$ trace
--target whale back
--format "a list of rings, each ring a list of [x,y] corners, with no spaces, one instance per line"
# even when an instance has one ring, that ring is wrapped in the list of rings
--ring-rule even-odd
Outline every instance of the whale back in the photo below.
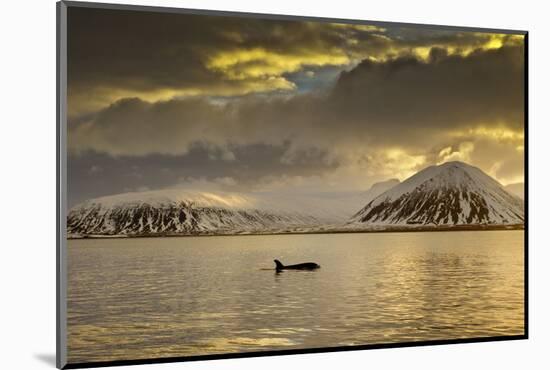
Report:
[[[309,262],[291,265],[283,265],[279,260],[275,259],[274,261],[276,265],[276,269],[277,271],[286,270],[314,270],[320,268],[318,264],[313,262]]]

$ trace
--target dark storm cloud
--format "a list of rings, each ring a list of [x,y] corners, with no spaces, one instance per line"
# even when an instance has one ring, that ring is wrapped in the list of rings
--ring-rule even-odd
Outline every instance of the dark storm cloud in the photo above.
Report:
[[[455,53],[460,53],[477,48],[492,47],[490,42],[505,43],[513,36],[460,32],[415,30],[396,27],[387,29],[366,25],[337,24],[314,22],[272,20],[222,16],[190,15],[71,7],[68,18],[68,80],[69,114],[73,116],[98,110],[121,98],[137,97],[152,102],[180,96],[232,96],[250,93],[300,89],[299,80],[286,77],[315,68],[334,67],[343,70],[366,58],[381,60],[405,54],[425,53],[433,46],[443,47]]]
[[[342,73],[332,95],[328,100],[327,110],[334,113],[332,117],[336,119],[345,113],[346,122],[353,122],[358,125],[367,125],[370,135],[378,133],[384,134],[393,132],[392,141],[403,130],[419,130],[422,135],[427,130],[445,131],[463,126],[480,124],[487,125],[503,122],[515,128],[523,128],[523,49],[519,47],[505,47],[500,49],[485,51],[477,51],[465,58],[457,55],[447,56],[442,49],[432,49],[431,60],[426,63],[413,58],[401,58],[382,63],[365,61],[349,72]]]
[[[315,181],[355,181],[360,184],[372,178],[404,177],[427,165],[450,159],[465,160],[495,175],[513,179],[521,174],[523,115],[523,46],[518,36],[353,25],[71,8],[69,16],[68,78],[70,119],[68,124],[69,174],[73,202],[89,197],[145,188],[153,189],[191,183],[207,182],[243,191],[271,177],[275,183],[291,177],[326,176]]]
[[[177,95],[232,95],[279,88],[290,88],[279,81],[256,75],[233,76],[228,72],[265,67],[269,76],[277,76],[296,68],[296,58],[312,58],[314,64],[320,55],[329,55],[320,64],[341,64],[345,53],[342,49],[349,33],[347,29],[319,23],[238,18],[234,17],[207,16],[80,8],[69,8],[68,55],[69,109],[74,114],[95,109],[107,105],[114,99],[137,96],[148,97],[152,100],[165,99]],[[372,30],[353,32],[369,43],[369,47],[374,50],[383,48],[388,41],[371,35]],[[333,53],[342,59],[333,62],[330,57]],[[236,59],[236,64],[227,66],[224,62]],[[262,49],[267,54],[254,57]],[[279,70],[268,71],[271,67],[283,68]],[[286,64],[284,58],[290,58],[290,64]]]
[[[70,174],[77,198],[123,191],[171,186],[182,180],[201,179],[211,180],[230,178],[241,191],[263,177],[319,175],[344,164],[351,157],[361,166],[358,170],[377,167],[386,168],[394,161],[396,171],[403,165],[415,170],[445,158],[473,161],[486,170],[493,169],[493,175],[502,174],[512,177],[523,172],[521,163],[522,153],[517,152],[516,147],[521,138],[510,139],[505,135],[523,128],[523,51],[521,47],[506,47],[500,49],[475,52],[466,57],[451,55],[440,49],[433,49],[427,62],[405,57],[379,62],[364,61],[349,72],[342,73],[329,94],[306,93],[284,98],[249,96],[213,104],[208,98],[189,98],[150,103],[137,99],[123,99],[93,115],[69,124]],[[388,148],[403,148],[411,152],[409,156],[377,157],[376,151]],[[504,160],[495,168],[495,155]],[[495,127],[502,131],[491,131]]]
[[[229,146],[260,143],[277,145],[290,140],[292,148],[320,147],[324,149],[352,144],[390,144],[396,146],[423,147],[431,139],[470,127],[504,125],[511,129],[523,129],[523,47],[504,47],[499,49],[475,52],[466,57],[455,55],[449,56],[443,51],[434,48],[429,61],[425,62],[409,57],[404,57],[381,62],[364,61],[352,70],[341,74],[333,89],[328,95],[304,94],[283,98],[268,98],[250,96],[219,105],[212,105],[206,98],[190,98],[154,103],[148,103],[136,98],[122,100],[99,112],[90,120],[79,125],[69,125],[70,134],[69,147],[73,150],[95,150],[117,155],[146,155],[151,153],[184,154],[195,141],[203,141],[224,150],[231,156]]]
[[[300,176],[316,175],[335,168],[337,163],[329,163],[326,158],[327,153],[319,150],[302,152],[299,161],[293,163],[285,162],[283,158],[288,148],[288,143],[278,146],[262,145],[258,144],[233,148],[234,158],[229,161],[223,159],[223,153],[196,142],[186,155],[168,155],[156,154],[145,156],[125,156],[113,157],[107,154],[89,151],[68,157],[68,202],[70,207],[90,198],[126,192],[163,188],[170,186],[180,187],[195,182],[199,187],[213,184],[225,190],[253,190],[263,178],[269,177],[301,175]]]

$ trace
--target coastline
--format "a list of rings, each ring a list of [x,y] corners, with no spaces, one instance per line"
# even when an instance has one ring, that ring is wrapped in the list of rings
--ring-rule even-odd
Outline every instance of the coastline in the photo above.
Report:
[[[415,232],[441,232],[464,231],[496,231],[525,230],[525,224],[515,224],[513,225],[482,225],[430,226],[375,226],[368,228],[353,228],[338,227],[332,228],[328,227],[325,229],[313,228],[309,230],[293,230],[275,231],[271,230],[264,232],[255,231],[226,233],[220,232],[208,232],[188,234],[181,233],[155,234],[113,234],[107,235],[103,234],[87,235],[71,235],[67,236],[67,240],[84,239],[108,239],[131,238],[150,238],[173,237],[202,237],[225,236],[247,236],[270,235],[294,235],[317,234],[336,234],[359,233],[392,233]]]

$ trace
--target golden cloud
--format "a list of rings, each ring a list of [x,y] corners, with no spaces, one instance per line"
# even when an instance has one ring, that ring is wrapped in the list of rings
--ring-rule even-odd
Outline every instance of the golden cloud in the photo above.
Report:
[[[330,27],[337,29],[356,30],[356,31],[367,32],[382,32],[380,33],[386,32],[386,28],[374,25],[356,24],[334,23],[329,23]]]
[[[473,33],[472,42],[464,44],[458,42],[463,34],[459,34],[457,38],[454,42],[449,42],[439,43],[435,42],[429,45],[418,46],[412,48],[405,46],[398,48],[393,47],[393,54],[413,54],[419,59],[425,62],[429,60],[431,51],[434,48],[442,49],[449,55],[457,55],[465,57],[478,50],[489,50],[498,49],[504,46],[514,46],[522,44],[524,37],[519,35],[496,34],[478,33]],[[385,61],[389,54],[385,54],[386,55],[378,58]]]
[[[499,142],[523,142],[524,138],[524,129],[517,129],[515,130],[502,125],[494,127],[488,126],[479,126],[466,129],[459,131],[452,132],[450,135],[459,138],[482,138],[492,140]]]
[[[217,85],[211,86],[203,86],[184,88],[167,88],[147,90],[106,88],[101,87],[84,91],[72,92],[68,97],[68,115],[71,117],[85,113],[89,113],[103,109],[115,102],[127,98],[137,98],[149,103],[153,103],[189,97],[204,96],[212,95],[226,97],[241,95],[258,92],[264,92],[278,90],[292,90],[296,88],[295,84],[280,76],[269,76],[264,78],[248,79],[238,84],[226,83],[221,82]]]
[[[412,154],[400,148],[391,148],[389,149],[385,149],[380,153],[383,159],[385,175],[389,177],[396,177],[403,180],[411,176],[417,172],[419,168],[426,164],[426,155]]]
[[[446,147],[439,152],[439,159],[437,163],[438,165],[447,162],[454,161],[471,162],[471,153],[474,151],[475,147],[474,143],[468,141],[460,143],[457,150],[453,150],[451,146]]]
[[[270,79],[279,78],[284,74],[300,71],[304,66],[313,66],[317,67],[346,65],[350,63],[350,58],[345,52],[340,49],[333,49],[325,53],[309,51],[300,54],[282,53],[269,50],[265,48],[254,48],[250,49],[239,49],[228,51],[221,51],[210,57],[206,65],[209,70],[221,72],[226,79],[242,81],[252,79],[265,82],[264,91],[268,91],[277,88],[289,89],[295,86],[289,82],[285,83],[281,81],[276,84],[270,83]],[[258,84],[257,88],[262,88]]]
[[[148,57],[140,58],[138,65],[150,68],[144,71],[132,68],[111,73],[107,70],[98,74],[94,65],[89,66],[90,82],[69,90],[69,116],[96,111],[122,98],[136,97],[149,102],[154,102],[189,96],[232,96],[281,90],[292,91],[298,87],[285,76],[309,68],[319,68],[331,66],[352,66],[365,59],[381,63],[401,56],[413,56],[427,63],[434,48],[444,49],[448,55],[467,56],[477,50],[497,49],[509,45],[520,45],[523,41],[523,36],[513,35],[461,32],[440,36],[436,34],[410,40],[405,37],[397,37],[385,28],[373,25],[334,23],[302,22],[300,27],[288,28],[284,25],[266,26],[265,41],[255,34],[253,43],[246,29],[226,28],[215,34],[210,42],[198,46],[189,41],[189,54],[196,57],[190,58],[184,53],[185,59],[179,60],[172,58],[151,58],[161,66],[150,64]],[[172,79],[165,80],[165,74],[157,71],[171,70]],[[396,28],[397,33],[407,34],[406,28]],[[290,36],[293,29],[297,32],[296,41]],[[196,70],[196,74],[179,72]],[[171,49],[166,46],[158,53]],[[101,81],[96,77],[105,75]],[[143,79],[143,72],[149,77]],[[109,65],[101,62],[97,65]],[[195,80],[193,76],[202,76]]]

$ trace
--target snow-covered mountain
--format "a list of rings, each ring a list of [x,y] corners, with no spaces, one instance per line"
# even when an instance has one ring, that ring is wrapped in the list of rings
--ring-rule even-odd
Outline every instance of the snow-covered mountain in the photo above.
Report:
[[[91,199],[74,207],[68,213],[67,228],[69,236],[104,235],[186,235],[295,232],[302,231],[351,231],[383,226],[484,225],[501,225],[522,224],[524,216],[523,201],[505,190],[500,184],[477,168],[460,162],[451,162],[438,166],[428,167],[401,183],[394,179],[375,184],[367,191],[357,192],[302,194],[204,192],[178,189],[128,193]],[[357,213],[357,205],[367,204]]]
[[[217,233],[222,234],[284,232],[309,230],[322,227],[331,228],[344,224],[357,210],[357,205],[366,203],[399,182],[395,179],[387,181],[375,184],[367,191],[326,193],[286,194],[265,192],[245,193],[209,192],[174,189],[125,193],[97,198],[86,201],[74,207],[69,211],[67,223],[68,233],[72,235],[165,235],[179,234],[188,235]]]
[[[476,225],[496,224],[500,225],[519,224],[524,223],[524,205],[521,199],[507,192],[502,185],[479,169],[461,162],[449,162],[441,165],[428,167],[376,197],[352,217],[349,226],[388,225]]]
[[[292,231],[300,228],[337,222],[343,217],[328,210],[312,207],[312,201],[292,199],[287,197],[262,194],[243,195],[236,193],[186,191],[175,189],[168,190],[128,193],[92,199],[74,207],[68,213],[67,227],[69,235],[147,235],[229,233]]]

